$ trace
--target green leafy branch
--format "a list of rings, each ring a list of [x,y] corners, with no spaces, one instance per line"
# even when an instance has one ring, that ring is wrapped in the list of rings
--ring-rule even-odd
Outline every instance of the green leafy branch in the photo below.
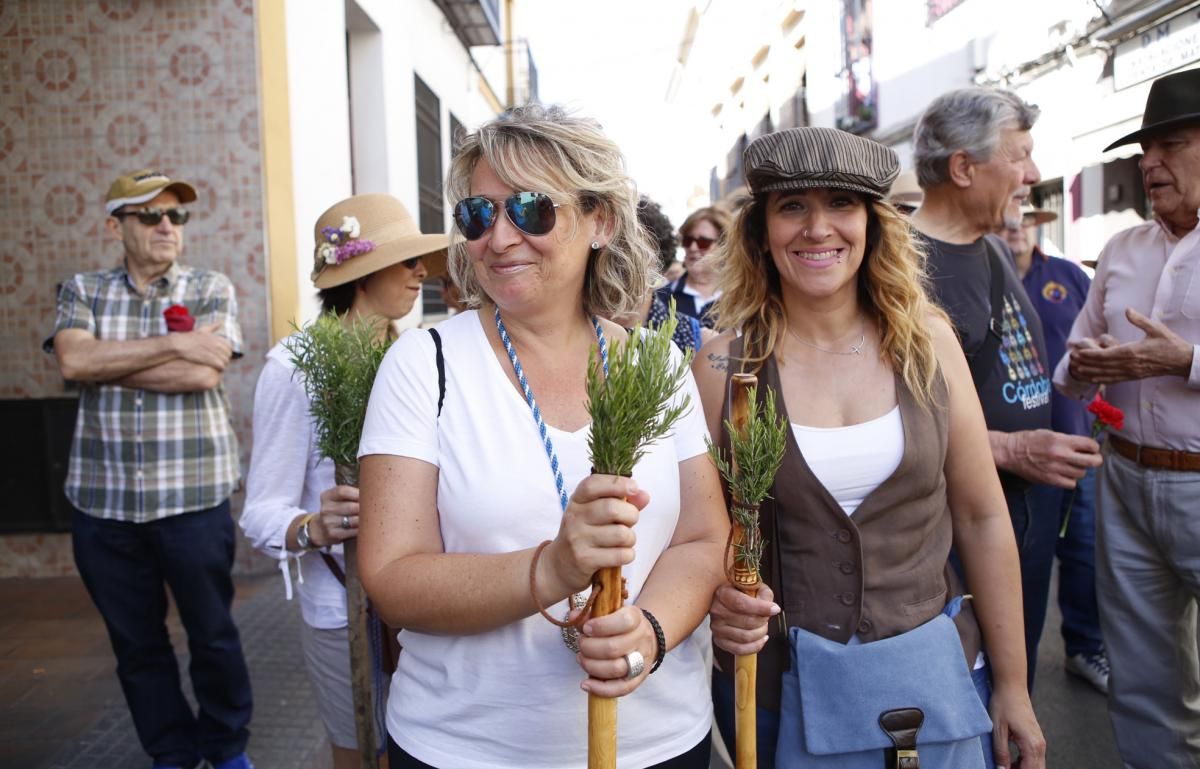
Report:
[[[775,391],[768,389],[762,405],[757,398],[757,387],[750,387],[747,394],[748,417],[745,429],[737,430],[729,419],[724,421],[726,431],[730,437],[733,461],[727,459],[719,446],[708,440],[708,450],[728,488],[733,499],[731,513],[735,523],[743,529],[744,537],[735,544],[735,561],[743,568],[755,572],[759,570],[764,543],[759,530],[759,505],[767,498],[786,449],[787,422],[777,413]]]
[[[672,406],[671,398],[683,385],[689,370],[690,354],[684,354],[678,365],[672,366],[673,334],[678,322],[673,305],[668,319],[653,331],[635,327],[624,344],[609,347],[608,375],[604,374],[602,363],[594,355],[587,374],[588,411],[592,420],[589,448],[594,470],[600,473],[629,476],[649,445],[666,435],[678,419],[685,415],[690,407],[690,397],[685,396]]]
[[[310,401],[310,412],[316,422],[318,450],[340,467],[355,468],[363,424],[372,386],[381,363],[391,341],[379,331],[380,320],[356,319],[347,323],[333,312],[321,316],[284,341],[297,373],[303,376],[305,389]]]

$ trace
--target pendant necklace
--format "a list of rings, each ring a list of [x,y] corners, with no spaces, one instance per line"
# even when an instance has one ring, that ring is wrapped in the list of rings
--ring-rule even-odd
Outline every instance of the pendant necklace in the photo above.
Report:
[[[861,330],[859,341],[855,344],[850,345],[850,349],[846,351],[831,350],[820,346],[804,339],[797,334],[789,325],[787,328],[789,333],[799,342],[809,347],[828,354],[844,356],[857,355],[861,355],[866,341],[865,334],[865,330]]]
[[[535,422],[554,476],[562,513],[566,511],[568,500],[559,461],[546,425],[513,345],[501,317],[500,308],[496,306],[494,316],[495,324],[501,341],[508,355],[521,389]],[[591,321],[595,331],[604,374],[608,376],[608,352],[606,340],[597,317],[593,315]],[[574,652],[579,653],[578,630],[574,627],[564,627],[562,631],[563,643]],[[585,597],[580,593],[573,593],[569,599],[568,613],[564,620],[568,618],[571,610],[583,608],[586,603]]]

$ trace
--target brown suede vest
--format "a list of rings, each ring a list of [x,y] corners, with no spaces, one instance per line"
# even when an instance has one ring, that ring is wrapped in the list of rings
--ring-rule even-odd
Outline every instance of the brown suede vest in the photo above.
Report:
[[[924,410],[898,375],[895,382],[905,438],[902,459],[895,472],[865,498],[852,516],[848,516],[810,470],[789,428],[786,453],[767,502],[762,505],[761,524],[766,542],[761,579],[770,586],[784,613],[772,620],[768,642],[758,657],[758,705],[778,710],[782,673],[790,667],[786,626],[797,626],[828,639],[844,643],[856,634],[865,643],[901,634],[935,617],[962,588],[948,561],[953,534],[943,471],[948,439],[948,392],[940,371],[934,387],[934,405]],[[968,603],[956,620],[968,664],[973,664],[980,647],[980,633]],[[776,361],[772,355],[759,373],[761,397],[767,386],[777,392],[777,407],[786,420]],[[743,352],[740,337],[730,347],[731,374]],[[724,671],[733,671],[731,655],[717,649],[718,661]],[[722,430],[721,443],[728,451],[728,437]],[[728,419],[728,398],[722,415]]]

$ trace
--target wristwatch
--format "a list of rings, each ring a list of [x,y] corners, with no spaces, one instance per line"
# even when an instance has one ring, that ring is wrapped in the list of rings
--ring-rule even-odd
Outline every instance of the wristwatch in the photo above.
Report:
[[[308,516],[297,531],[297,542],[302,550],[317,549],[313,543],[311,537],[309,527],[312,518]]]

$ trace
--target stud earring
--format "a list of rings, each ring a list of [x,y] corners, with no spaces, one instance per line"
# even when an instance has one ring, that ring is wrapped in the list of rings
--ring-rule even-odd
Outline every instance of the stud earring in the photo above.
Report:
[[[598,251],[601,247],[599,242],[594,240],[595,241],[592,241],[590,245],[592,250],[594,251]]]

